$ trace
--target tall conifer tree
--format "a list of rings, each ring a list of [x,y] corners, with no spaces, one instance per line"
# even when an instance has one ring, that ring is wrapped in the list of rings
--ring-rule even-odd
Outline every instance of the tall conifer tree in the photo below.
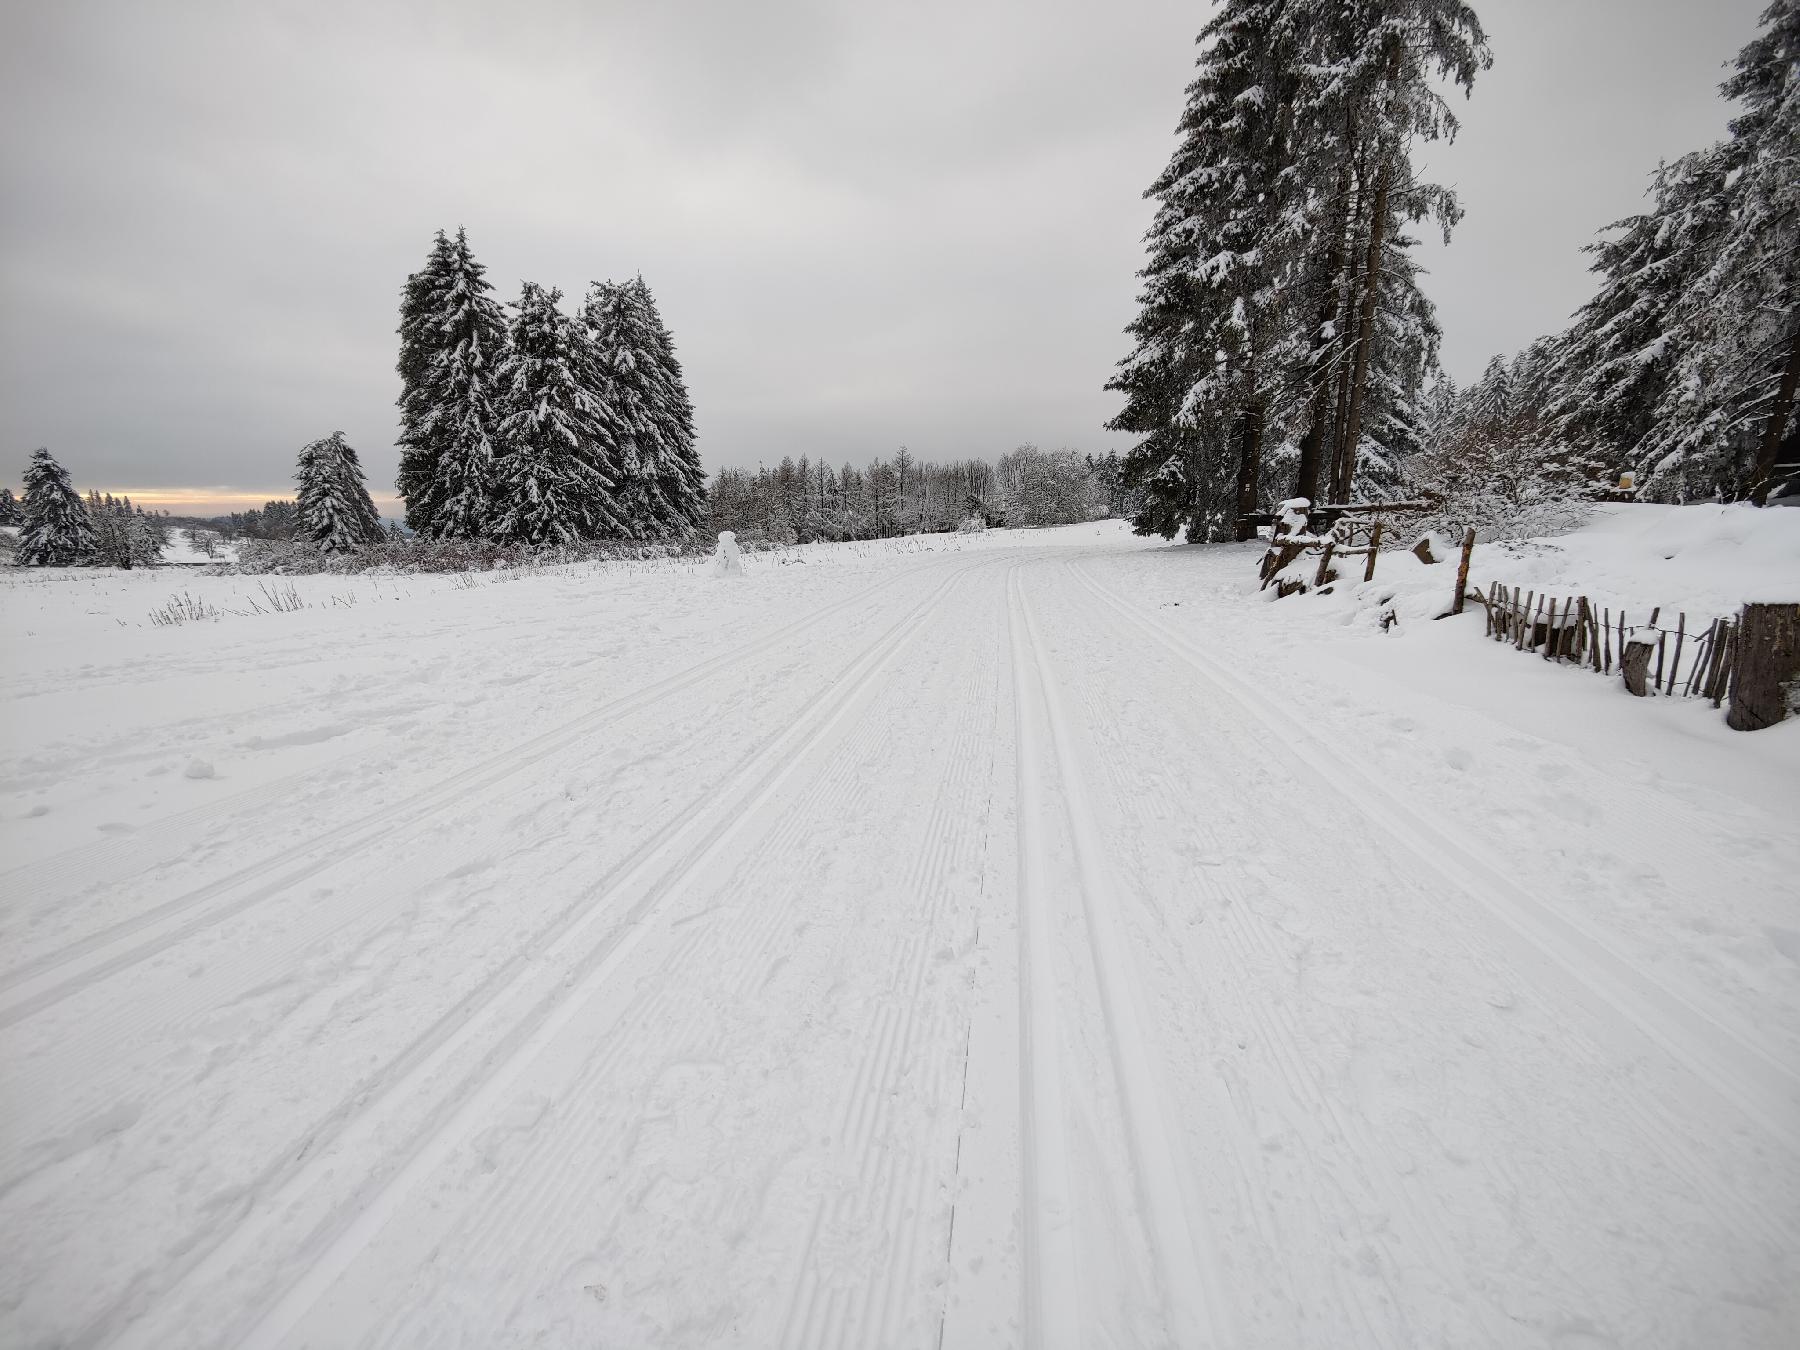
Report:
[[[422,315],[418,325],[422,362],[407,413],[419,443],[429,447],[429,471],[417,493],[420,532],[436,537],[475,538],[487,532],[494,509],[498,381],[506,340],[505,314],[491,296],[484,269],[474,258],[460,227],[440,264],[435,256],[431,284],[422,290]]]
[[[670,333],[663,325],[649,288],[640,276],[624,283],[593,283],[582,312],[594,345],[603,383],[601,396],[616,425],[622,478],[618,491],[621,507],[639,533],[650,536],[684,536],[706,519],[705,476],[694,443],[693,413]]]
[[[614,492],[621,474],[617,428],[599,394],[604,387],[597,354],[584,326],[560,312],[561,292],[526,282],[517,301],[503,370],[504,410],[499,428],[502,448],[498,461],[494,536],[512,542],[547,544],[597,537],[632,537],[633,529]]]
[[[455,267],[454,248],[443,230],[439,230],[424,268],[408,277],[402,291],[397,370],[403,387],[397,401],[401,420],[399,468],[395,487],[406,503],[407,524],[416,531],[425,532],[430,524],[431,488],[436,478],[441,445],[434,426],[435,391],[432,386],[432,372],[444,345],[439,327],[444,301],[451,288]]]
[[[329,552],[350,552],[359,545],[378,541],[382,534],[380,520],[366,486],[358,456],[339,431],[305,446],[300,454],[296,475],[299,485],[296,500],[300,536],[323,546]]]
[[[92,562],[97,550],[97,537],[81,500],[74,489],[66,471],[45,448],[35,451],[25,473],[21,531],[15,556],[18,564],[32,566],[72,566]]]

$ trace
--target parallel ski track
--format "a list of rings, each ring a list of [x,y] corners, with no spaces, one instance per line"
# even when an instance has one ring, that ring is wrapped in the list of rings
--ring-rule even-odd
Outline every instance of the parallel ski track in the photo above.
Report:
[[[1034,678],[1039,701],[1048,725],[1055,771],[1062,787],[1079,880],[1079,893],[1134,1170],[1136,1197],[1150,1247],[1157,1264],[1167,1322],[1175,1344],[1186,1347],[1235,1345],[1235,1321],[1222,1256],[1206,1223],[1204,1199],[1181,1146],[1164,1083],[1158,1043],[1138,1005],[1139,980],[1119,916],[1121,898],[1088,790],[1059,682],[1046,658],[1031,605],[1016,571],[1010,579],[1010,603]],[[1033,983],[1042,984],[1042,968],[1032,970]]]
[[[1044,796],[1045,769],[1031,715],[1042,696],[1032,697],[1026,661],[1030,646],[1014,596],[1015,574],[1008,573],[1007,596],[1016,744],[1019,939],[1022,1201],[1022,1275],[1024,1344],[1032,1350],[1082,1350],[1081,1304],[1067,1120],[1052,924],[1052,899],[1043,866],[1050,826]]]
[[[927,1099],[943,1102],[956,1064],[944,1061],[942,1051],[957,1044],[952,1007],[928,997],[925,983],[951,916],[948,874],[952,865],[976,851],[982,822],[974,809],[980,788],[981,733],[997,696],[997,665],[991,657],[961,681],[947,762],[922,841],[903,888],[915,905],[900,925],[913,931],[900,947],[887,990],[860,1039],[865,1051],[839,1103],[832,1142],[844,1165],[857,1173],[857,1188],[818,1202],[800,1256],[779,1345],[796,1348],[902,1344],[910,1331],[924,1345],[943,1317],[908,1327],[905,1321],[907,1293],[918,1286],[921,1264],[945,1259],[942,1249],[926,1251],[924,1229],[932,1192],[943,1184],[945,1159],[932,1157],[929,1139],[895,1139],[894,1113],[900,1082],[909,1073],[922,1073]],[[871,1231],[892,1240],[889,1257],[861,1287],[835,1288],[821,1279],[813,1257],[822,1227]]]
[[[910,571],[883,581],[806,618],[787,625],[735,651],[717,656],[614,700],[450,776],[416,796],[337,827],[15,968],[0,987],[0,1028],[13,1025],[116,972],[150,958],[187,937],[301,883],[353,851],[366,850],[511,777],[525,771],[608,722],[639,711],[826,624],[915,572]],[[222,903],[189,913],[223,896]]]
[[[1507,879],[1503,859],[1486,859],[1430,821],[1288,717],[1265,696],[1182,637],[1159,628],[1132,603],[1094,579],[1080,563],[1070,563],[1073,575],[1109,610],[1170,651],[1257,722],[1376,832],[1413,857],[1426,872],[1477,903],[1524,956],[1592,1011],[1655,1046],[1776,1140],[1790,1139],[1800,1093],[1800,1075],[1763,1048],[1700,1009],[1608,945],[1604,937],[1574,919],[1547,906]]]
[[[832,734],[968,572],[993,563],[984,559],[961,566],[876,640],[801,719],[768,740],[698,816],[674,821],[595,888],[590,900],[562,916],[536,960],[506,965],[410,1046],[406,1052],[313,1131],[306,1148],[276,1161],[250,1189],[256,1199],[237,1224],[190,1248],[152,1308],[143,1313],[123,1299],[97,1318],[73,1344],[158,1347],[170,1343],[162,1312],[184,1326],[192,1310],[176,1306],[185,1290],[200,1290],[256,1257],[272,1233],[364,1149],[375,1149],[389,1129],[406,1129],[402,1110],[439,1072],[458,1073],[458,1053],[492,1034],[477,1063],[436,1100],[400,1147],[384,1150],[383,1163],[320,1220],[304,1243],[310,1259],[236,1339],[243,1344],[272,1345],[292,1328],[429,1173],[439,1165],[613,973],[671,897],[712,860],[749,814],[776,796],[812,751]],[[865,592],[753,645],[758,651],[869,597]],[[608,902],[637,885],[644,888],[621,916]]]
[[[1276,960],[1276,935],[1226,875],[1202,868],[1193,881],[1200,889],[1228,896],[1233,903],[1221,908],[1222,921],[1213,927],[1243,958],[1226,966],[1227,978],[1242,991],[1232,1005],[1260,1024],[1259,1041],[1276,1053],[1301,1121],[1326,1119],[1360,1157],[1379,1157],[1382,1146],[1359,1113],[1335,1098],[1305,1052],[1302,1034],[1288,1004],[1263,1000],[1240,976],[1259,960]],[[1753,1231],[1774,1247],[1792,1244],[1796,1230],[1793,1216],[1774,1211],[1761,1194],[1743,1193],[1733,1202],[1698,1162],[1689,1143],[1638,1093],[1617,1096],[1612,1108],[1617,1118],[1634,1126],[1647,1158],[1655,1158],[1662,1173],[1683,1178],[1689,1194],[1712,1215],[1722,1231]],[[1365,1183],[1405,1220],[1414,1237],[1413,1253],[1423,1256],[1447,1289],[1474,1288],[1439,1212],[1439,1204],[1416,1175],[1399,1179],[1380,1167],[1357,1170]],[[1498,950],[1462,925],[1449,925],[1441,935],[1498,988],[1518,978],[1517,957]],[[1572,1026],[1561,1043],[1599,1081],[1616,1065],[1595,1038]],[[1089,584],[1087,597],[1100,621],[1128,631],[1143,625],[1113,594]],[[1498,1309],[1483,1299],[1469,1305],[1486,1340],[1506,1344],[1514,1327]],[[1353,792],[1345,791],[1346,800],[1361,807]]]
[[[1203,926],[1164,924],[1163,935],[1175,950],[1166,964],[1174,980],[1186,982],[1205,971],[1213,1005],[1247,1021],[1276,1072],[1249,1085],[1292,1131],[1318,1182],[1290,1198],[1305,1207],[1321,1256],[1305,1287],[1294,1287],[1286,1266],[1296,1253],[1292,1239],[1271,1228],[1258,1174],[1266,1161],[1250,1143],[1263,1135],[1249,1101],[1230,1089],[1221,1094],[1236,1125],[1220,1145],[1237,1148],[1245,1216],[1261,1230],[1263,1257],[1288,1284],[1291,1310],[1328,1301],[1336,1308],[1325,1324],[1338,1339],[1357,1326],[1356,1343],[1402,1347],[1429,1342],[1436,1329],[1413,1326],[1399,1292],[1362,1276],[1348,1281],[1337,1278],[1346,1217],[1359,1221],[1365,1212],[1393,1215],[1401,1221],[1398,1232],[1358,1225],[1358,1240],[1391,1254],[1383,1269],[1398,1268],[1391,1255],[1397,1247],[1431,1266],[1448,1301],[1471,1295],[1466,1305],[1484,1343],[1499,1346],[1519,1341],[1521,1329],[1480,1296],[1439,1217],[1436,1204],[1416,1179],[1401,1178],[1386,1162],[1386,1149],[1360,1113],[1346,1108],[1325,1082],[1306,1045],[1290,999],[1275,997],[1251,972],[1281,968],[1283,961],[1274,933],[1229,873],[1201,866],[1190,873],[1190,884],[1219,901],[1208,909],[1214,920]],[[1104,757],[1106,776],[1120,795],[1156,803],[1184,803],[1190,795],[1159,767],[1116,754]],[[1225,849],[1200,812],[1171,808],[1165,828],[1201,835],[1220,853]],[[1122,628],[1128,622],[1090,593],[1087,599],[1102,623]],[[1340,1212],[1327,1213],[1321,1202],[1321,1187],[1345,1196]],[[1106,710],[1088,701],[1088,725],[1105,726]],[[1297,1345],[1303,1330],[1292,1324],[1280,1332]],[[1348,1149],[1333,1146],[1333,1133]]]

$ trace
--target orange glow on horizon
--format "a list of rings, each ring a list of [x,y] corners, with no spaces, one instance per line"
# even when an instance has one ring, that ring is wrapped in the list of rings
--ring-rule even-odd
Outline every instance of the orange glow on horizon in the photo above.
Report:
[[[291,485],[280,489],[252,491],[226,487],[101,487],[95,489],[103,495],[129,497],[134,505],[150,510],[166,510],[172,514],[211,517],[261,508],[269,500],[292,500],[294,493]],[[385,517],[398,517],[404,513],[400,500],[392,495],[371,494],[378,512]],[[84,498],[88,489],[82,488]]]

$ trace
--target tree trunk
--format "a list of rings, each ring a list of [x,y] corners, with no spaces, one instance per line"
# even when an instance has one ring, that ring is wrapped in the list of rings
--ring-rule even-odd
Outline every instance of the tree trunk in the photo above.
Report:
[[[1260,474],[1265,414],[1260,402],[1251,402],[1242,415],[1242,440],[1237,487],[1237,517],[1234,523],[1234,538],[1241,541],[1255,537],[1255,526],[1247,522],[1246,517],[1256,510],[1260,487]]]
[[[1373,326],[1382,276],[1383,247],[1391,182],[1391,160],[1384,156],[1378,176],[1371,215],[1367,256],[1362,279],[1362,296],[1345,434],[1337,452],[1333,487],[1336,500],[1348,502],[1351,498],[1370,363]]]
[[[1800,604],[1753,603],[1745,605],[1739,621],[1736,658],[1731,677],[1728,725],[1736,730],[1755,730],[1775,725],[1800,709]]]
[[[1325,271],[1328,283],[1320,311],[1312,354],[1310,423],[1301,443],[1295,495],[1317,503],[1318,483],[1327,427],[1331,416],[1332,352],[1337,343],[1336,331],[1339,311],[1339,277],[1347,250],[1350,224],[1350,172],[1347,160],[1338,179],[1339,215]]]
[[[1752,476],[1750,499],[1758,506],[1765,505],[1770,492],[1780,446],[1783,442],[1800,380],[1800,328],[1790,341],[1788,359],[1763,432]]]

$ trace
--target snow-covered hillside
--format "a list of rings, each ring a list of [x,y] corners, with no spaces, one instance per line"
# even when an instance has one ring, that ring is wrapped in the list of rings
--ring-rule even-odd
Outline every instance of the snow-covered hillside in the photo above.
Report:
[[[156,572],[9,572],[0,577],[6,722],[0,761],[0,1341],[14,1345],[925,1346],[1788,1346],[1800,1325],[1800,835],[1800,723],[1743,736],[1701,701],[1628,699],[1613,681],[1484,642],[1479,613],[1433,623],[1452,570],[1384,556],[1378,577],[1401,621],[1384,634],[1361,588],[1270,603],[1255,590],[1255,547],[1173,548],[1110,524],[753,554],[740,580],[688,563],[584,565],[521,575],[265,578]],[[1800,512],[1624,508],[1561,540],[1477,550],[1475,577],[1723,613],[1752,594],[1800,599]]]

